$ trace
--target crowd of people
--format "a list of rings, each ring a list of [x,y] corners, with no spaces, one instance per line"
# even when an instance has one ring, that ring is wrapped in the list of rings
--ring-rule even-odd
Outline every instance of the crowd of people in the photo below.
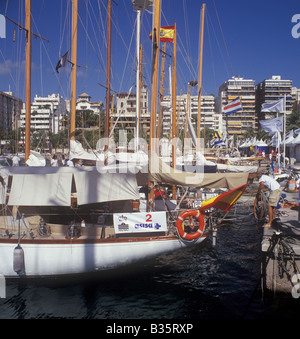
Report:
[[[59,160],[56,154],[54,154],[51,160],[50,165],[51,167],[66,166],[70,167],[74,167],[74,164],[72,160],[68,159],[67,160],[63,154]]]

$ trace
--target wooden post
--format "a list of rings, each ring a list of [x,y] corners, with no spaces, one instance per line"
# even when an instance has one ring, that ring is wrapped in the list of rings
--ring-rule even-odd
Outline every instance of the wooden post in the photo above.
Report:
[[[205,6],[207,5],[203,4],[202,6],[201,25],[200,49],[199,64],[199,68],[198,87],[198,112],[197,131],[197,150],[199,153],[200,149],[200,137],[201,117],[201,102],[202,82],[202,74],[203,54],[203,46],[204,26]]]
[[[26,15],[25,20],[26,30],[26,71],[25,75],[26,79],[25,84],[26,88],[25,101],[25,162],[27,161],[30,155],[30,135],[31,101],[31,39],[32,35],[31,28],[31,0],[26,0]]]
[[[71,86],[71,106],[70,129],[70,138],[71,140],[75,140],[76,119],[76,89],[77,67],[77,37],[78,5],[78,0],[73,0],[72,17],[72,59]]]

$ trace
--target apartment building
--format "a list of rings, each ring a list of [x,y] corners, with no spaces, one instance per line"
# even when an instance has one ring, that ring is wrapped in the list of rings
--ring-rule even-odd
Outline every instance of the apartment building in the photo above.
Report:
[[[219,88],[218,98],[216,103],[219,114],[223,114],[223,135],[226,130],[228,138],[233,135],[242,136],[249,128],[253,129],[254,133],[257,133],[258,126],[258,122],[256,114],[255,106],[255,84],[254,80],[250,79],[245,79],[241,77],[232,77],[232,78],[224,82]],[[223,108],[229,103],[239,96],[242,104],[242,110],[231,114],[226,116],[223,112]]]
[[[292,111],[299,112],[300,112],[300,89],[296,88],[297,87],[292,87],[291,95],[292,95],[293,102],[293,106]]]
[[[273,75],[270,79],[266,79],[259,83],[256,87],[256,110],[259,121],[260,120],[268,119],[276,117],[277,113],[276,112],[272,113],[268,112],[261,112],[261,107],[263,103],[277,101],[284,97],[286,94],[286,113],[290,114],[292,111],[295,98],[292,97],[292,80],[286,80],[277,75]]]
[[[116,107],[113,111],[111,115],[112,121],[113,126],[117,120],[116,129],[123,129],[128,131],[133,131],[136,126],[136,93],[124,93],[124,92],[116,94]],[[141,89],[140,100],[140,137],[144,137],[149,134],[150,126],[150,115],[148,107],[148,93],[147,86],[143,85]]]
[[[195,131],[197,131],[198,111],[198,96],[190,96],[190,103],[188,103],[188,95],[184,94],[176,97],[176,101],[177,113],[176,112],[177,120],[176,122],[178,134],[181,130],[185,131],[186,121],[186,116],[188,111],[192,123]],[[222,128],[222,115],[216,113],[215,104],[215,97],[212,95],[201,95],[201,128],[207,128],[212,129],[218,131]],[[171,132],[172,119],[171,106],[171,96],[164,96],[162,101],[163,113],[162,130],[163,136],[168,136]]]
[[[66,113],[66,104],[64,99],[58,94],[53,94],[46,97],[39,97],[36,95],[33,102],[31,104],[31,120],[30,122],[31,128],[38,130],[48,130],[54,134],[58,133],[61,127],[61,122],[62,118]],[[25,104],[21,112],[19,123],[19,127],[25,128]]]
[[[4,131],[9,131],[17,128],[17,122],[19,119],[21,112],[23,104],[22,100],[14,96],[12,92],[4,92],[0,91],[0,129]]]

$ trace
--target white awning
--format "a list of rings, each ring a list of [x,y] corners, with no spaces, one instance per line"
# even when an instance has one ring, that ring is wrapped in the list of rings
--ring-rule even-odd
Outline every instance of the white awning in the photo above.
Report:
[[[29,206],[71,206],[71,195],[72,181],[74,176],[77,194],[77,201],[78,205],[109,201],[132,200],[139,199],[139,195],[137,183],[136,175],[131,173],[99,173],[96,167],[8,167],[0,169],[0,174],[5,180],[7,186],[8,176],[12,176],[12,183],[9,198],[8,205]]]
[[[18,174],[13,176],[11,191],[9,197],[8,205],[29,206],[70,206],[71,202],[72,173],[59,173],[55,174]]]
[[[111,173],[101,174],[97,171],[85,172],[75,172],[74,174],[77,191],[77,199],[78,205],[109,201],[132,200],[139,199],[138,186],[137,188],[136,176],[132,174]]]

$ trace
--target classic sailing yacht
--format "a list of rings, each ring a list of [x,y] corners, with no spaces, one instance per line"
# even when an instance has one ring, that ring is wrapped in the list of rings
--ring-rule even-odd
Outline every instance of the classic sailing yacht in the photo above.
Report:
[[[225,212],[229,211],[247,186],[248,174],[209,174],[181,172],[164,164],[151,149],[149,170],[146,174],[134,170],[123,173],[120,169],[112,173],[103,173],[96,167],[22,167],[0,168],[0,182],[2,213],[0,220],[0,274],[9,277],[40,277],[81,274],[115,268],[158,255],[201,243],[208,235],[212,207],[219,208]],[[140,196],[141,187],[147,190],[149,181],[183,187],[225,188],[229,190],[196,210],[169,210],[157,211],[150,209],[151,202],[149,199],[147,210],[140,212],[141,201]],[[72,59],[71,133],[71,138],[75,138],[76,62],[77,34],[77,0],[73,0]],[[155,36],[152,85],[152,104],[154,105],[157,92],[157,74],[161,0],[154,0],[153,36]],[[27,40],[26,51],[30,50],[30,0],[26,0],[26,16]],[[30,71],[25,85],[30,87]],[[29,51],[27,55],[27,65],[31,64]],[[27,113],[31,111],[27,100]],[[108,12],[112,3],[108,0]]]

